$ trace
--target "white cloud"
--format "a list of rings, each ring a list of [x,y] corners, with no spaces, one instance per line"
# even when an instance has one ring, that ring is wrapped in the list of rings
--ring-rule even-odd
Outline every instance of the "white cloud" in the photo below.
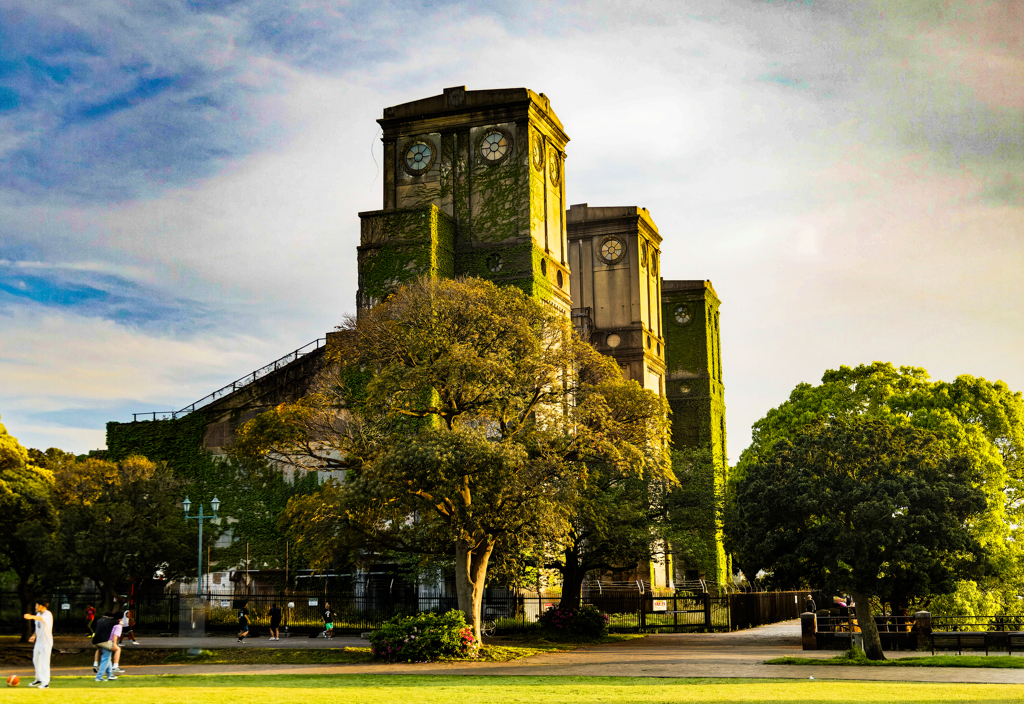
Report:
[[[40,319],[35,309],[2,321],[0,402],[37,427],[30,413],[134,400],[180,406],[330,329],[354,304],[359,211],[381,207],[380,150],[376,123],[383,107],[430,95],[455,84],[474,89],[524,85],[547,94],[571,138],[566,174],[568,203],[643,205],[650,209],[664,236],[663,276],[711,279],[723,300],[723,351],[732,458],[747,443],[750,425],[801,381],[816,382],[826,368],[878,359],[923,366],[944,379],[970,372],[1024,387],[1017,356],[1023,347],[1024,200],[1018,192],[1023,165],[1020,62],[996,17],[892,10],[890,3],[827,7],[797,3],[734,4],[692,3],[594,3],[523,9],[522,21],[445,5],[421,12],[422,25],[440,29],[431,42],[408,42],[401,15],[328,16],[322,18],[329,31],[288,35],[289,45],[274,50],[253,38],[252,19],[274,9],[242,3],[218,16],[187,18],[146,50],[151,64],[176,67],[201,52],[225,90],[245,93],[238,121],[213,134],[260,131],[255,150],[222,156],[212,174],[116,204],[87,204],[0,194],[0,219],[34,250],[33,263],[125,277],[205,307],[218,329],[162,336],[68,315]],[[303,32],[321,10],[302,8]],[[356,50],[346,36],[362,26]],[[69,342],[51,350],[47,334]]]

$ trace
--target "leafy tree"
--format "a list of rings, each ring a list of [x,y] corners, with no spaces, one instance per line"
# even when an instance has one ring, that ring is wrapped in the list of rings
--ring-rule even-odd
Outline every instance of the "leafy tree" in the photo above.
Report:
[[[612,377],[594,389],[604,402],[603,428],[591,428],[602,433],[606,440],[617,446],[630,448],[638,465],[611,455],[606,462],[600,455],[589,458],[585,477],[566,498],[569,513],[568,530],[557,546],[557,552],[546,566],[558,570],[563,578],[560,608],[572,610],[580,605],[583,579],[588,571],[596,569],[628,570],[650,561],[656,551],[664,550],[664,497],[674,483],[667,469],[667,454],[664,450],[667,434],[667,416],[663,400],[634,383]]]
[[[57,513],[52,500],[54,480],[50,471],[30,463],[28,451],[0,423],[0,531],[3,535],[0,545],[0,558],[17,577],[17,588],[22,613],[31,613],[34,598],[44,590],[53,574],[53,537],[58,525]],[[29,621],[23,621],[21,641],[27,641]]]
[[[341,551],[353,556],[368,551],[445,556],[453,561],[459,602],[478,638],[481,600],[492,556],[511,563],[541,552],[566,537],[574,495],[587,479],[591,464],[613,467],[620,472],[667,474],[663,417],[627,410],[642,391],[634,382],[623,382],[616,364],[579,339],[565,317],[514,288],[501,288],[479,279],[418,282],[401,288],[389,299],[345,326],[347,343],[337,347],[317,393],[252,420],[241,431],[235,452],[304,468],[336,468],[348,471],[343,485],[329,485],[313,497],[294,499],[285,515],[306,555],[328,563]],[[647,406],[663,403],[652,394]]]
[[[792,440],[780,439],[746,468],[746,474],[736,487],[736,511],[729,523],[729,534],[740,559],[769,571],[773,585],[796,587],[807,585],[850,593],[855,600],[857,618],[865,637],[865,651],[870,659],[884,659],[871,608],[871,598],[891,599],[895,591],[902,595],[942,594],[954,591],[956,579],[983,569],[983,549],[968,529],[972,521],[986,513],[986,494],[977,487],[983,476],[977,462],[970,456],[950,454],[935,434],[907,425],[893,425],[884,421],[860,418],[820,421],[796,432]]]
[[[158,570],[170,579],[185,575],[193,564],[195,539],[192,530],[183,519],[178,503],[184,483],[164,465],[154,463],[139,455],[115,463],[93,458],[66,464],[57,473],[57,483],[66,493],[66,503],[61,506],[61,539],[63,552],[76,574],[94,581],[103,594],[104,609],[112,609],[119,589],[134,580],[152,578]]]
[[[782,439],[793,439],[804,425],[822,420],[866,418],[882,420],[893,425],[909,425],[935,434],[938,444],[949,454],[968,456],[981,472],[981,486],[989,503],[986,511],[970,522],[972,534],[985,549],[994,568],[979,583],[985,589],[1016,594],[1024,590],[1024,473],[1024,396],[1009,389],[1007,384],[964,375],[951,382],[931,381],[925,369],[878,362],[853,368],[845,366],[824,373],[821,385],[798,384],[788,400],[754,424],[751,444],[743,453],[730,478],[734,484]],[[894,594],[896,611],[908,608],[909,602]],[[736,504],[730,499],[730,511]]]

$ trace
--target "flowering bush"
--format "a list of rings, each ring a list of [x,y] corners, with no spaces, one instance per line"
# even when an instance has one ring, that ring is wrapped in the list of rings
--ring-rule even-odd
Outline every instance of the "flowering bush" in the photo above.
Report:
[[[470,628],[466,625],[463,611],[452,610],[444,614],[422,613],[411,616],[397,616],[385,623],[378,629],[370,633],[371,652],[375,658],[392,662],[422,662],[443,659],[465,658],[475,655],[478,645]]]
[[[554,635],[558,635],[589,638],[597,638],[607,634],[609,619],[608,615],[600,611],[597,607],[590,605],[585,605],[575,609],[567,609],[551,608],[541,614],[540,621],[545,630]]]

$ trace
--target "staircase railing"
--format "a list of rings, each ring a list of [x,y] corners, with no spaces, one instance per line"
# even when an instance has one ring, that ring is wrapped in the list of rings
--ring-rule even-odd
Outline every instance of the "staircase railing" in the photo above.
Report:
[[[177,411],[133,413],[133,421],[148,420],[164,420],[175,419],[190,413],[251,384],[308,354],[317,350],[326,344],[326,338],[319,338],[309,343],[223,387]]]

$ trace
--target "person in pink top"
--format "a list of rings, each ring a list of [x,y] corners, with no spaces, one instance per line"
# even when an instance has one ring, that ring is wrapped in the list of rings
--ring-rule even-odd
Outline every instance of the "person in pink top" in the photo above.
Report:
[[[112,672],[117,673],[121,673],[125,672],[119,667],[119,661],[122,650],[119,643],[123,632],[123,627],[120,622],[113,627],[111,634],[111,640],[113,644],[112,661]]]

